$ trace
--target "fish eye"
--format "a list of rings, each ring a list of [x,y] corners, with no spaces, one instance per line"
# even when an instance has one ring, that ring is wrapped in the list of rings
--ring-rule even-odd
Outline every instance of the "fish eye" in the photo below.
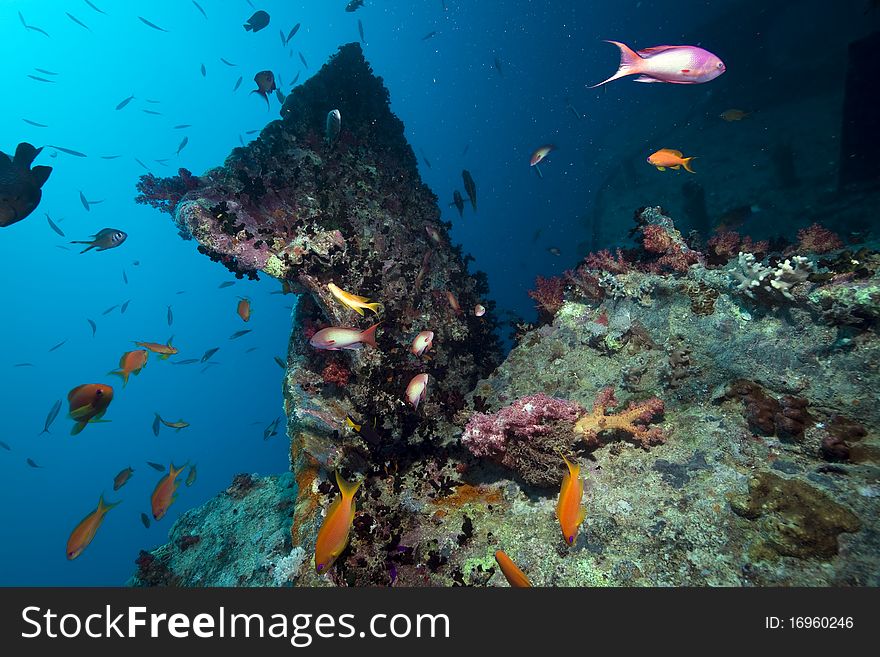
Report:
[[[571,544],[573,543],[574,536],[573,535],[568,537],[568,543]]]
[[[324,567],[324,565],[323,563],[317,565],[317,571],[322,571]]]

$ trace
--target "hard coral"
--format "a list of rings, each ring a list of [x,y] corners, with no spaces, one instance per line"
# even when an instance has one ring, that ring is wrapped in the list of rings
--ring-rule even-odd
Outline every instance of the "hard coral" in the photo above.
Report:
[[[575,425],[574,430],[582,435],[588,447],[597,447],[600,443],[598,436],[603,431],[621,431],[628,434],[644,448],[665,442],[665,435],[661,428],[647,426],[654,417],[663,413],[664,403],[658,398],[654,397],[642,402],[631,402],[626,409],[618,413],[609,414],[607,410],[618,405],[613,388],[608,387],[601,391],[594,402],[593,410],[579,419]]]
[[[823,227],[819,223],[814,223],[810,226],[798,231],[798,242],[797,251],[805,253],[811,253],[822,254],[842,248],[843,244],[840,238],[833,232]]]

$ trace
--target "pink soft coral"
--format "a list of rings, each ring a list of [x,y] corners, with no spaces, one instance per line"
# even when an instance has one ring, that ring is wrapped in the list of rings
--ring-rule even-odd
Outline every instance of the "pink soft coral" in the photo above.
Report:
[[[476,456],[487,456],[498,457],[505,453],[509,439],[530,439],[550,433],[553,429],[553,424],[561,421],[572,425],[583,410],[578,403],[551,397],[540,393],[522,398],[494,414],[477,413],[469,420],[462,437],[462,443]]]
[[[135,199],[136,203],[148,205],[172,215],[176,207],[185,194],[199,187],[199,179],[188,170],[184,168],[180,168],[177,176],[160,178],[151,173],[141,176],[136,186],[139,193]]]
[[[627,260],[621,249],[617,248],[614,256],[607,248],[588,255],[585,260],[586,268],[610,272],[614,274],[621,274],[632,270],[632,264]]]
[[[545,278],[541,276],[537,276],[535,283],[535,289],[528,292],[529,296],[534,300],[539,310],[551,317],[555,315],[562,306],[564,299],[565,282],[562,278],[558,277]]]
[[[797,250],[806,253],[811,253],[822,254],[842,248],[843,244],[838,235],[817,223],[813,223],[812,225],[799,231],[797,236],[798,238],[798,245]]]

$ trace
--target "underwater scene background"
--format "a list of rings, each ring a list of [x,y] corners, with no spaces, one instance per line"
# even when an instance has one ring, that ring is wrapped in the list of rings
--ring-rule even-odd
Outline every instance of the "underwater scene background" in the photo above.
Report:
[[[517,585],[522,570],[538,585],[877,584],[878,399],[878,132],[876,78],[880,8],[869,2],[659,1],[588,2],[439,0],[354,2],[53,0],[0,2],[5,89],[0,150],[11,158],[22,141],[41,149],[32,166],[52,166],[35,210],[0,229],[0,271],[4,292],[0,466],[4,500],[0,585]],[[661,44],[699,45],[723,60],[723,74],[692,84],[636,84],[628,77],[591,88],[615,73],[620,51],[605,38],[640,49]],[[114,386],[106,416],[71,437],[69,391],[88,382]],[[174,355],[153,354],[127,384],[110,373],[139,340],[165,345],[173,336]],[[366,331],[379,320],[375,345],[339,352],[321,339],[334,327]],[[332,500],[355,479],[357,511],[331,543]],[[114,507],[72,559],[69,544],[102,495]],[[155,500],[163,474],[148,463],[185,467],[156,521]],[[108,227],[127,235],[99,251],[80,244]],[[0,171],[0,204],[21,191],[19,175]],[[114,477],[129,466],[132,477],[114,492]]]

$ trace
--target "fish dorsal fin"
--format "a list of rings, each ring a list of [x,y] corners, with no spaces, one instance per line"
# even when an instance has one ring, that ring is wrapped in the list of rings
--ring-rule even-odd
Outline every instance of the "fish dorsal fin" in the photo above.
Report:
[[[668,153],[677,157],[683,157],[683,156],[682,152],[677,150],[671,149],[667,149]]]
[[[650,47],[638,50],[637,52],[640,56],[648,58],[671,49],[677,48],[680,46],[666,45],[657,45],[659,46]]]
[[[14,157],[13,162],[16,167],[26,170],[29,169],[31,164],[39,153],[41,152],[42,148],[36,148],[32,145],[26,142],[22,142],[17,145]]]
[[[40,165],[31,168],[31,177],[33,181],[38,187],[42,187],[48,179],[52,171],[52,167]]]

